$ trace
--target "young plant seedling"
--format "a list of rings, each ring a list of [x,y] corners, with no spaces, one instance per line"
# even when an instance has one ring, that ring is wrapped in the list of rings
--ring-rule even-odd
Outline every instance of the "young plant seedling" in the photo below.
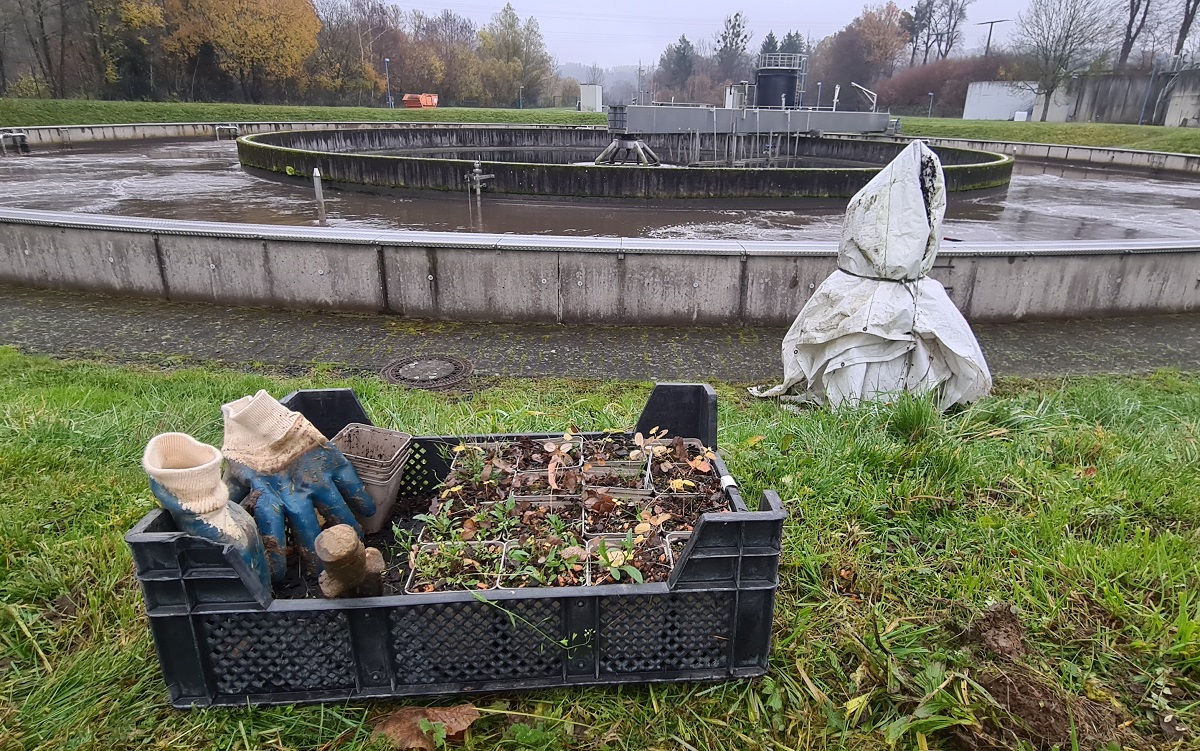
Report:
[[[631,531],[616,547],[610,547],[606,538],[600,538],[595,551],[595,559],[601,568],[601,573],[616,582],[621,581],[623,575],[638,583],[644,583],[643,573],[633,564],[635,549],[634,535]]]
[[[408,589],[411,593],[423,593],[464,589],[488,590],[496,585],[502,560],[504,545],[498,542],[471,543],[458,541],[415,546],[410,555],[410,564],[412,571],[411,583]]]
[[[507,552],[505,582],[509,586],[576,586],[584,583],[584,568],[588,555],[587,548],[577,544],[565,545],[560,541],[556,543],[530,537],[517,543],[511,544]]]

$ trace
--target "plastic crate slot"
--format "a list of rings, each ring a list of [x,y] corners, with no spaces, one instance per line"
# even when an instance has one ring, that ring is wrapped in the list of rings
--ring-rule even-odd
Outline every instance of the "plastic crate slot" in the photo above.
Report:
[[[665,597],[635,596],[604,597],[600,601],[600,674],[620,674],[719,669],[729,665],[729,642],[733,638],[732,617],[734,599],[732,593],[704,593],[671,594]]]
[[[435,684],[560,677],[563,672],[564,649],[559,642],[562,637],[561,610],[556,599],[523,599],[486,603],[477,601],[443,603],[391,610],[391,631],[397,683]]]
[[[245,613],[210,614],[202,617],[207,636],[208,658],[217,695],[238,695],[330,689],[353,689],[357,683],[347,617],[343,612],[326,611],[303,614]]]

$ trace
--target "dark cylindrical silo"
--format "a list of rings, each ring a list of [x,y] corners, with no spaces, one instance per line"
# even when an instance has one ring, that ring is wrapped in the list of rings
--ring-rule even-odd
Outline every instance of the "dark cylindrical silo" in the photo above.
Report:
[[[762,68],[757,71],[756,80],[756,107],[778,107],[792,108],[796,107],[796,95],[799,78],[799,71],[795,69],[773,68]]]

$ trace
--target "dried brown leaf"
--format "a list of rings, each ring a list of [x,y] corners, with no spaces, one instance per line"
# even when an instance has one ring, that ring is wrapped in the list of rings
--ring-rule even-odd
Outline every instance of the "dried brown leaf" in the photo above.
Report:
[[[447,738],[460,735],[481,716],[475,706],[469,703],[451,707],[404,707],[382,716],[376,723],[372,739],[380,737],[385,738],[396,749],[407,750],[418,749],[430,751],[435,750],[435,740],[421,728],[422,719],[428,723],[441,723],[445,728]]]
[[[688,458],[688,453],[686,444],[681,436],[676,436],[672,442],[672,447],[677,461],[682,462],[686,462]]]
[[[589,556],[587,549],[577,545],[562,548],[559,553],[560,557],[564,559],[569,559],[573,558],[583,560],[588,558]]]
[[[585,501],[585,507],[589,510],[597,513],[604,514],[610,513],[616,509],[617,504],[613,496],[599,491],[591,491]]]
[[[465,541],[473,539],[478,531],[478,523],[472,518],[466,518],[462,524],[463,530],[461,534],[461,539]]]

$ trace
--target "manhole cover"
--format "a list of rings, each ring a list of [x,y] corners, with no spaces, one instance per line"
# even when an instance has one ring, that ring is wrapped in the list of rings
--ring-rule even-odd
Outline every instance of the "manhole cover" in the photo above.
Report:
[[[381,375],[385,381],[396,384],[427,389],[437,389],[449,387],[467,378],[473,371],[472,363],[464,359],[447,355],[427,355],[400,359],[389,364],[382,369]]]

